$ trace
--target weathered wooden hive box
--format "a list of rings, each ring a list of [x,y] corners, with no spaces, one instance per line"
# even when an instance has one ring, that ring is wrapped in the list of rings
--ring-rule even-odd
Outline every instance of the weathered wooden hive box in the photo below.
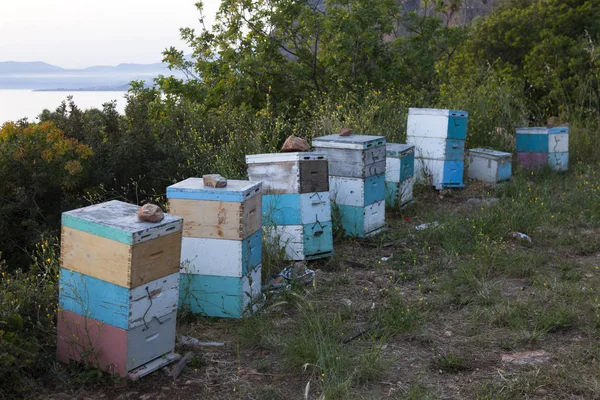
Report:
[[[123,376],[134,376],[136,371],[145,370],[144,374],[162,366],[173,354],[175,342],[175,329],[180,277],[179,270],[183,219],[166,213],[163,220],[155,223],[139,221],[137,214],[139,207],[119,201],[111,201],[62,213],[61,270],[59,284],[59,304],[57,354],[59,361],[81,361]]]
[[[469,155],[468,178],[494,183],[511,179],[512,169],[512,157],[511,153],[497,151],[489,149],[475,148],[468,151]]]
[[[286,258],[290,260],[307,260],[323,258],[333,254],[333,242],[328,174],[328,164],[326,154],[317,152],[296,152],[292,153],[257,154],[245,156],[250,181],[262,182],[263,188],[262,219],[264,236],[271,244],[285,249]]]
[[[362,238],[376,234],[384,228],[385,222],[385,182],[386,156],[385,137],[381,136],[355,135],[344,136],[336,135],[330,135],[312,139],[312,146],[328,155],[330,195],[335,204],[334,210],[339,213],[341,225],[346,235]]]
[[[407,142],[415,146],[415,175],[418,181],[431,183],[437,189],[459,187],[463,187],[464,159],[465,161],[464,149],[467,133],[468,113],[464,111],[441,109],[431,109],[409,108],[407,127]]]
[[[182,271],[179,294],[180,305],[186,307],[193,313],[216,317],[242,318],[245,312],[256,306],[256,301],[261,294],[262,222],[261,218],[262,198],[261,183],[228,179],[227,187],[217,188],[205,186],[202,178],[189,178],[167,188],[169,212],[184,218],[181,252]]]
[[[569,151],[568,150],[568,127],[558,127],[552,128],[536,127],[530,128],[517,128],[516,133],[516,139],[517,161],[526,168],[538,168],[547,165],[555,171],[564,171],[568,170]]]
[[[414,175],[414,145],[391,143],[386,143],[386,173],[385,177],[386,183],[386,202],[389,207],[401,207],[412,201],[413,197]]]

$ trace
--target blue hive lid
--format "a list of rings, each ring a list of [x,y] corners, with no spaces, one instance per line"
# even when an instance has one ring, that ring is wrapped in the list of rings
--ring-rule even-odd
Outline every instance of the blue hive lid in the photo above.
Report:
[[[557,134],[568,133],[570,129],[566,126],[561,127],[548,128],[544,127],[524,127],[516,128],[516,133],[519,134]]]
[[[208,187],[204,185],[202,178],[189,178],[167,188],[167,198],[173,199],[205,200],[231,202],[242,202],[246,200],[262,193],[262,182],[254,182],[243,180],[227,180],[227,186],[222,188]]]

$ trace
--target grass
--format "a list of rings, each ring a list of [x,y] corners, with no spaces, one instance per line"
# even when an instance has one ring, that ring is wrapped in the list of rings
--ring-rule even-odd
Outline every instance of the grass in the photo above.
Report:
[[[194,395],[245,398],[308,398],[340,399],[363,398],[433,399],[438,398],[593,398],[600,395],[597,339],[600,335],[600,230],[600,167],[575,163],[568,174],[517,171],[512,181],[495,187],[475,184],[441,198],[427,188],[418,188],[416,204],[388,214],[389,231],[367,240],[336,239],[336,256],[309,264],[317,271],[314,285],[299,285],[270,298],[262,310],[241,321],[182,317],[179,327],[180,333],[206,340],[224,341],[227,346],[199,350],[181,380],[169,384],[160,374],[127,386],[123,390],[166,392],[168,386],[183,399]],[[38,330],[33,348],[21,341],[17,349],[41,355],[36,368],[14,364],[19,369],[1,372],[17,378],[7,389],[19,394],[84,391],[90,395],[114,390],[115,381],[92,370],[52,363],[54,330],[46,315],[32,318],[43,291],[32,297],[34,289],[56,284],[16,273],[3,280],[4,298],[13,299],[29,293],[31,301],[19,308],[4,301],[2,311],[13,335],[30,335],[27,330]],[[502,363],[500,354],[544,350],[551,354],[551,361],[529,366]],[[276,249],[264,246],[271,256],[267,261],[270,274],[284,264]],[[35,258],[50,268],[57,258],[46,249]],[[486,206],[466,202],[470,198],[496,197],[499,202]],[[533,238],[531,243],[514,240],[509,233],[522,232]],[[417,225],[438,220],[440,227],[417,231]]]

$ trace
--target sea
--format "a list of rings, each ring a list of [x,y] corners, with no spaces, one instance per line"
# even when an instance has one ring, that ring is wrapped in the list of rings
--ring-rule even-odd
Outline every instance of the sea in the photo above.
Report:
[[[40,122],[38,117],[44,109],[53,111],[60,105],[61,101],[66,100],[69,95],[73,96],[73,100],[79,109],[84,109],[97,108],[101,109],[103,104],[113,100],[117,100],[117,111],[123,114],[126,105],[126,101],[124,97],[127,92],[121,91],[76,91],[72,92],[64,91],[35,91],[24,89],[0,89],[0,127],[4,122],[11,121],[16,121],[26,117],[31,122]]]

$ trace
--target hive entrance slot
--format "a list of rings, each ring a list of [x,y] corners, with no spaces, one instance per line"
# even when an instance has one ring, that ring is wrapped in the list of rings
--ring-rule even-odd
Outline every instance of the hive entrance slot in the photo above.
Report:
[[[149,258],[154,259],[160,257],[164,252],[164,250],[158,252],[151,254],[150,254]]]

